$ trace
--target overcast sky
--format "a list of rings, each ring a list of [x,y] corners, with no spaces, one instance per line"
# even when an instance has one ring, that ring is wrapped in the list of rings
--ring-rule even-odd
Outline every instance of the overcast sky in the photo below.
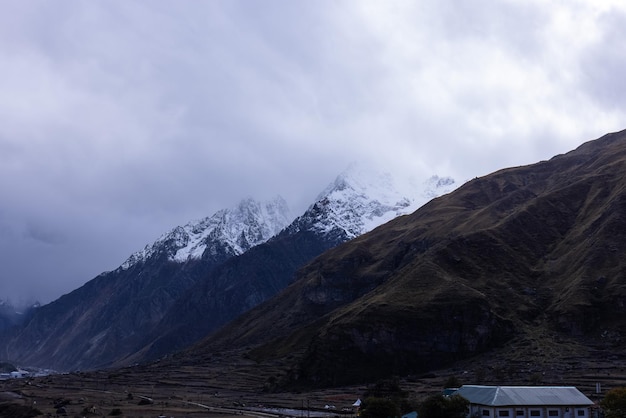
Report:
[[[626,127],[626,8],[623,1],[492,1],[426,0],[404,1],[356,0],[138,1],[0,0],[0,299],[52,301],[103,272],[117,268],[129,255],[173,227],[232,206],[247,195],[262,200],[281,194],[297,216],[352,161],[381,164],[408,175],[450,175],[461,181],[506,167],[533,163],[570,150],[586,141]]]

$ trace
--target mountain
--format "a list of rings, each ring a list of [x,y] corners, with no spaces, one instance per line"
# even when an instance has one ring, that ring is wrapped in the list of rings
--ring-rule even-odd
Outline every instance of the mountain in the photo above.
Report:
[[[484,355],[459,367],[478,368],[496,358],[505,358],[497,367],[508,372],[511,379],[528,379],[529,372],[551,373],[557,379],[573,367],[584,371],[585,358],[621,356],[626,344],[626,242],[626,130],[585,143],[573,151],[532,165],[505,169],[468,182],[450,194],[434,199],[410,215],[398,217],[366,234],[331,249],[298,270],[294,280],[283,292],[245,313],[174,360],[182,364],[211,363],[225,357],[227,352],[243,351],[243,360],[275,367],[266,385],[286,388],[330,386],[372,381],[384,377],[426,372]]]
[[[39,309],[32,319],[0,341],[0,352],[8,359],[24,364],[60,370],[92,369],[156,358],[187,346],[280,291],[291,281],[294,272],[317,255],[425,202],[435,195],[448,192],[457,186],[453,179],[434,176],[425,182],[410,184],[406,187],[387,173],[374,173],[356,164],[336,178],[303,215],[290,224],[285,202],[280,197],[264,205],[245,198],[236,208],[220,211],[211,216],[173,229],[131,256],[116,270],[104,273],[74,291]]]
[[[143,348],[116,364],[121,365],[154,359],[184,348],[198,341],[236,317],[278,293],[291,282],[296,270],[325,251],[362,234],[400,215],[413,210],[433,197],[453,190],[458,184],[451,178],[434,176],[422,182],[399,180],[390,174],[354,164],[336,178],[318,197],[308,209],[281,232],[263,244],[254,247],[241,255],[227,260],[190,288],[180,297],[146,340]]]
[[[81,287],[49,304],[37,309],[32,318],[0,342],[0,352],[5,357],[21,364],[63,370],[89,369],[105,366],[133,352],[181,295],[216,266],[275,235],[291,221],[286,202],[278,197],[269,202],[262,204],[246,198],[236,208],[221,210],[209,217],[175,228],[130,257],[116,270],[103,273]]]

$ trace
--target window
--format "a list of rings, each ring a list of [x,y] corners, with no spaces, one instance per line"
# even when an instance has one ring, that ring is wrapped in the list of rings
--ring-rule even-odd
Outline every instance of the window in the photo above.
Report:
[[[559,415],[559,411],[557,410],[549,410],[548,412],[548,416],[551,417],[558,417]]]
[[[516,416],[519,416],[517,417],[522,416],[523,418],[524,414],[524,411],[522,410],[517,410],[516,412]]]
[[[540,417],[541,415],[541,411],[539,410],[531,410],[530,412],[530,416],[533,417]]]
[[[482,411],[482,415],[485,416],[490,416],[490,411],[486,409],[483,409]]]
[[[499,416],[502,417],[509,417],[509,410],[500,410],[498,413]]]
[[[582,417],[586,416],[585,410],[584,409],[580,409],[578,410],[577,411],[577,416],[581,417],[582,415]]]

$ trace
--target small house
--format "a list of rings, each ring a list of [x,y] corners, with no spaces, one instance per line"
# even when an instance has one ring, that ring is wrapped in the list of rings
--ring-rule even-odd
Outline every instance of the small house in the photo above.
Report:
[[[489,418],[591,418],[590,408],[594,403],[576,388],[569,386],[494,386],[464,385],[458,390],[457,394],[468,400],[470,404],[469,417]]]

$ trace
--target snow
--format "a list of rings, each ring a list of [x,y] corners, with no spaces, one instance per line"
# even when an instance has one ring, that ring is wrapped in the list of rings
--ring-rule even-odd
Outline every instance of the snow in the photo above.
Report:
[[[399,216],[411,213],[432,199],[452,191],[458,186],[454,179],[435,175],[423,181],[396,177],[389,172],[380,171],[357,164],[353,164],[342,173],[323,191],[300,219],[307,218],[305,223],[294,222],[294,232],[302,228],[322,234],[343,231],[348,239],[352,239],[377,227]],[[211,216],[176,227],[127,259],[119,268],[126,269],[155,255],[165,253],[169,260],[181,263],[200,258],[207,250],[213,254],[218,246],[223,246],[234,255],[238,255],[268,240],[289,225],[293,219],[284,200],[278,196],[269,202],[261,203],[249,198],[244,199],[234,208],[220,210]]]
[[[195,259],[199,259],[207,248],[216,243],[222,244],[229,248],[233,255],[239,255],[253,246],[263,243],[286,227],[292,220],[287,204],[282,197],[278,196],[268,202],[261,203],[249,198],[243,199],[236,207],[229,209],[222,209],[211,216],[176,227],[139,251],[130,256],[120,267],[126,269],[159,253],[166,252],[169,259],[180,263]]]
[[[411,213],[432,199],[452,191],[459,186],[453,178],[434,175],[421,182],[411,179],[398,178],[389,172],[382,172],[369,169],[357,164],[353,164],[336,178],[318,197],[317,202],[308,209],[322,209],[323,213],[311,228],[321,233],[328,233],[337,229],[343,230],[349,239],[354,238],[364,233],[368,232],[398,216]]]

